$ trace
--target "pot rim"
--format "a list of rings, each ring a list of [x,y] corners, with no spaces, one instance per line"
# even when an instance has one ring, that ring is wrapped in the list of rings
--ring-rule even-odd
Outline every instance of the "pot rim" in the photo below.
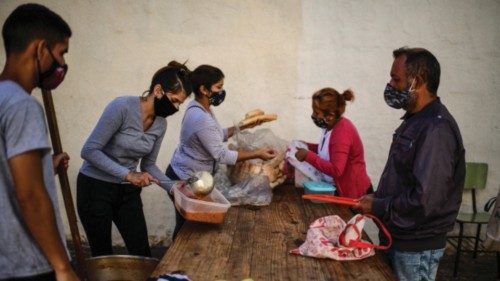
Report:
[[[92,257],[85,259],[88,261],[96,261],[104,259],[126,259],[133,260],[152,261],[159,262],[159,259],[151,257],[140,256],[134,255],[103,255],[105,256],[100,256]]]

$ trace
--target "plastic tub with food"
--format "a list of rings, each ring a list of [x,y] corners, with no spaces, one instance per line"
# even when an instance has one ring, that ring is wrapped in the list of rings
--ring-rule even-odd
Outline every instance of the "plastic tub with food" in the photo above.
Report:
[[[188,190],[185,185],[173,186],[175,206],[176,208],[186,220],[206,223],[219,224],[223,223],[227,211],[231,205],[230,203],[216,188],[209,194],[200,199],[192,197],[186,195]]]

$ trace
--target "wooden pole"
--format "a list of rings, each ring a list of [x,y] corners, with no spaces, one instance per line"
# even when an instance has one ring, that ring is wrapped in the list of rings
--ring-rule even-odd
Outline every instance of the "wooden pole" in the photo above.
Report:
[[[81,280],[86,280],[86,268],[85,255],[83,249],[77,224],[77,219],[73,202],[69,181],[67,173],[61,164],[57,169],[63,198],[71,233],[76,255],[77,264],[77,268],[76,270]],[[47,90],[42,90],[43,101],[50,133],[54,154],[59,154],[63,152],[53,101],[51,91]]]

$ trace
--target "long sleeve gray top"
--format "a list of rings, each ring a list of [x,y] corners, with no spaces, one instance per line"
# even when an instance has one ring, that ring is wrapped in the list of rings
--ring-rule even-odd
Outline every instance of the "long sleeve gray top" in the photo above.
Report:
[[[166,119],[157,116],[150,128],[144,132],[139,97],[135,96],[123,96],[115,99],[108,104],[94,129],[82,148],[81,156],[84,160],[80,172],[90,177],[111,183],[122,183],[129,172],[136,171],[140,161],[140,170],[150,174],[159,181],[162,188],[170,192],[173,183],[155,164],[167,125]]]
[[[170,164],[176,174],[180,179],[185,180],[192,176],[196,171],[203,171],[214,172],[214,168],[219,164],[226,164],[233,165],[237,162],[238,152],[229,150],[224,143],[228,138],[228,129],[222,129],[215,117],[212,113],[205,110],[195,99],[188,104],[182,123],[180,142],[174,153]]]

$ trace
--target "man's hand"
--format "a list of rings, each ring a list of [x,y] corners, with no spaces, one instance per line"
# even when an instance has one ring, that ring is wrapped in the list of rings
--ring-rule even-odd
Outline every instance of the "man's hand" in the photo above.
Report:
[[[355,210],[359,212],[364,214],[367,213],[371,213],[372,211],[372,206],[374,197],[373,194],[367,194],[358,199],[358,203],[352,207]]]
[[[64,171],[67,171],[69,164],[70,157],[69,156],[66,152],[65,152],[55,155],[52,156],[54,171],[54,175],[58,173],[58,168],[61,164],[64,169]]]
[[[153,176],[146,172],[128,172],[130,173],[126,176],[125,180],[136,186],[141,187],[149,186],[153,183],[159,184],[159,181],[153,177]]]
[[[300,161],[300,162],[304,161],[306,157],[309,150],[301,148],[297,148],[297,151],[295,155],[296,159]]]

